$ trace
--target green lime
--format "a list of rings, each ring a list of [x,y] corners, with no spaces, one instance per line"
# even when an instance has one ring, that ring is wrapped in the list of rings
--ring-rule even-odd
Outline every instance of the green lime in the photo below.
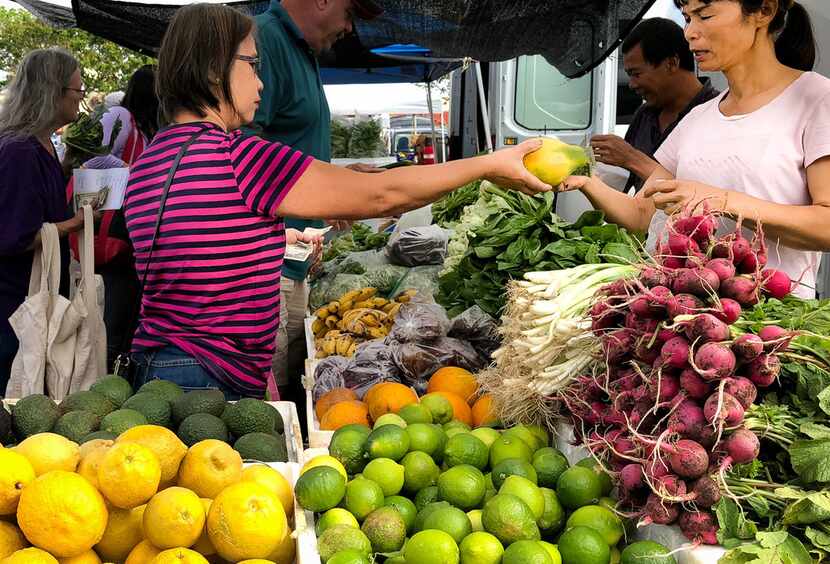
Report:
[[[407,428],[407,422],[397,414],[392,413],[388,413],[383,415],[374,422],[373,429],[377,429],[385,425],[396,425],[402,428]]]
[[[496,490],[492,488],[487,488],[485,491],[485,496],[482,505],[487,503],[487,502],[498,494],[497,490]]]
[[[557,546],[548,542],[544,541],[538,541],[548,553],[552,560],[553,564],[562,564],[562,559]]]
[[[524,425],[517,425],[506,430],[501,434],[504,436],[520,438],[522,440],[530,447],[532,452],[534,452],[542,447],[546,446],[532,430]]]
[[[463,539],[460,545],[460,564],[501,564],[504,549],[501,543],[496,537],[489,533],[481,531],[475,531]]]
[[[372,547],[370,541],[361,530],[350,526],[343,525],[339,525],[326,530],[318,539],[318,550],[320,554],[320,558],[323,563],[327,563],[333,556],[342,551],[353,550],[368,557],[372,552]]]
[[[404,520],[408,532],[411,532],[414,524],[417,513],[417,509],[412,500],[402,496],[392,496],[386,498],[384,502],[384,506],[392,507],[398,511]]]
[[[644,540],[646,541],[639,541],[629,544],[622,552],[620,560],[621,564],[677,564],[674,556],[670,554],[670,550],[663,545],[653,541]]]
[[[363,477],[376,483],[381,486],[383,493],[386,497],[398,494],[404,486],[404,467],[392,460],[387,458],[377,458],[368,463],[362,473]]]
[[[557,546],[562,557],[563,562],[567,563],[594,564],[610,564],[610,549],[602,536],[593,529],[587,527],[579,526],[565,530],[559,538]]]
[[[451,403],[442,395],[435,393],[430,393],[421,397],[420,404],[428,409],[432,415],[432,419],[435,423],[442,424],[450,422],[453,416],[453,408]]]
[[[495,467],[504,460],[512,458],[516,458],[531,463],[533,455],[531,448],[521,439],[514,435],[512,436],[503,434],[490,446],[490,467]]]
[[[600,480],[602,496],[606,496],[610,494],[613,489],[613,483],[610,476],[606,473],[601,465],[592,457],[588,457],[579,461],[575,466],[585,467],[593,470],[599,476]]]
[[[342,427],[334,432],[329,447],[329,453],[343,465],[349,475],[354,475],[362,471],[366,463],[365,454],[365,450],[367,439],[371,431],[367,426],[358,424],[350,424]]]
[[[616,510],[618,503],[618,501],[610,497],[601,497],[599,500],[598,505],[606,508],[612,511]]]
[[[470,433],[459,433],[448,439],[444,451],[444,462],[450,467],[466,464],[474,466],[482,471],[487,466],[489,457],[489,450],[485,443]]]
[[[513,475],[517,475],[526,478],[535,484],[537,483],[537,474],[533,466],[529,462],[519,459],[511,458],[503,460],[492,468],[492,484],[494,488],[499,489],[507,477]]]
[[[410,443],[410,439],[406,430],[396,425],[385,425],[372,431],[367,439],[366,450],[369,459],[388,458],[398,462],[409,451]]]
[[[547,488],[540,488],[544,497],[545,502],[544,511],[542,517],[538,520],[538,524],[543,537],[551,537],[560,531],[565,522],[565,512],[554,490]]]
[[[373,511],[383,506],[384,502],[384,497],[382,488],[376,483],[365,478],[356,478],[346,485],[345,497],[343,499],[345,508],[355,516],[360,523]]]
[[[331,557],[327,562],[327,564],[370,564],[369,558],[363,554],[357,551],[348,549],[338,552]]]
[[[493,473],[489,472],[485,474],[485,487],[488,489],[495,489],[492,478],[492,474]]]
[[[426,453],[419,451],[411,451],[401,461],[404,471],[404,482],[403,487],[405,491],[413,495],[425,488],[429,486],[436,485],[440,470],[434,460]]]
[[[402,516],[394,507],[380,507],[368,515],[360,528],[370,540],[374,553],[389,553],[398,551],[403,547],[407,534],[406,524]]]
[[[459,465],[451,468],[441,474],[438,479],[439,498],[449,502],[453,505],[466,511],[479,507],[483,500],[486,491],[484,476],[478,468],[470,465]]]
[[[420,423],[416,423],[407,426],[406,432],[410,440],[409,451],[418,451],[423,452],[431,456],[436,462],[440,462],[442,458],[444,446],[447,440],[446,434],[440,426]]]
[[[525,502],[512,494],[497,494],[484,505],[482,516],[482,523],[486,531],[496,536],[503,544],[507,545],[519,540],[541,540],[540,532],[532,512]]]
[[[343,498],[347,488],[345,480],[341,474],[333,468],[326,466],[319,466],[306,471],[298,478],[294,488],[296,499],[302,508],[316,512],[324,512],[337,506]]]
[[[461,421],[457,420],[452,420],[444,424],[443,425],[443,429],[446,431],[450,429],[459,428],[466,432],[471,432],[471,427],[467,424]]]
[[[315,527],[315,531],[318,537],[329,528],[340,525],[351,526],[355,528],[360,528],[359,524],[353,515],[344,508],[335,507],[322,514],[317,521]]]
[[[440,509],[451,507],[450,503],[443,501],[437,501],[428,504],[418,511],[413,526],[413,531],[416,532],[423,530],[426,519],[434,512]]]
[[[405,560],[406,564],[459,564],[459,548],[451,536],[441,530],[426,530],[417,533],[407,542],[404,551]]]
[[[552,564],[552,560],[548,552],[538,541],[528,540],[520,540],[509,545],[505,551],[502,560],[502,564]]]
[[[500,433],[494,429],[487,427],[479,427],[472,430],[471,433],[474,436],[480,439],[489,449],[495,441],[500,437]]]
[[[417,493],[414,499],[416,507],[419,511],[431,503],[438,501],[439,497],[439,493],[437,485],[435,486],[428,486]]]
[[[560,451],[552,447],[545,447],[538,450],[533,454],[532,463],[538,477],[538,485],[551,488],[555,488],[559,477],[569,466],[567,459]]]
[[[399,410],[398,414],[407,424],[420,423],[433,424],[433,417],[430,410],[424,406],[419,404],[408,404]]]
[[[467,514],[463,511],[455,507],[445,507],[437,510],[428,515],[424,520],[422,530],[431,530],[429,529],[441,530],[452,536],[456,543],[460,543],[464,538],[472,532],[472,525]]]
[[[467,512],[467,515],[470,520],[472,528],[474,532],[480,531],[484,531],[482,520],[482,515],[483,511],[480,509],[476,509]]]
[[[623,536],[624,533],[622,521],[616,514],[607,508],[596,505],[588,505],[576,509],[568,518],[566,524],[567,528],[582,526],[588,527],[594,529],[602,536],[609,547],[616,545]]]
[[[394,556],[385,559],[383,564],[406,564],[406,560],[402,553],[399,553]]]
[[[601,496],[602,487],[599,475],[590,469],[579,466],[574,466],[564,471],[557,480],[556,493],[563,506],[567,509],[574,510],[586,505],[596,504]]]
[[[459,426],[455,426],[445,430],[446,436],[451,439],[452,437],[460,434],[469,434],[470,432],[469,430]]]
[[[547,430],[543,427],[539,425],[533,424],[528,424],[524,426],[532,433],[536,436],[542,447],[547,447],[550,443],[550,435]]]
[[[509,494],[514,495],[524,501],[531,510],[536,521],[540,520],[543,516],[545,505],[545,498],[540,488],[531,481],[526,478],[515,475],[507,477],[499,490],[499,494]]]

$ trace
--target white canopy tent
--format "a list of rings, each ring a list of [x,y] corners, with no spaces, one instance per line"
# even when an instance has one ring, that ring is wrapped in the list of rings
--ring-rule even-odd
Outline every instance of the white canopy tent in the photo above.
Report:
[[[350,115],[403,114],[425,114],[429,113],[425,86],[416,84],[395,83],[391,84],[368,84],[328,85],[324,86],[332,114],[341,116]],[[433,101],[438,102],[441,98],[440,92],[433,88]],[[440,103],[435,103],[434,111],[440,111]]]

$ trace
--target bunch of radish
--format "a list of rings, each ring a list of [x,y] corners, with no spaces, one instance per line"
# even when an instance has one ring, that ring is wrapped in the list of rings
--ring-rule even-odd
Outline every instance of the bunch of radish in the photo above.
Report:
[[[675,216],[669,219],[667,240],[659,248],[652,264],[642,268],[636,280],[620,280],[603,287],[590,311],[593,333],[601,337],[604,357],[598,373],[581,377],[562,397],[572,417],[578,438],[615,472],[623,500],[640,511],[641,523],[679,524],[685,535],[695,543],[716,544],[717,521],[711,511],[725,490],[724,473],[734,465],[749,463],[758,456],[760,445],[756,435],[742,426],[745,412],[755,400],[758,389],[774,384],[781,368],[777,353],[785,349],[793,335],[778,326],[767,326],[757,334],[745,333],[732,326],[745,307],[752,307],[764,296],[784,298],[793,286],[787,274],[765,268],[767,259],[762,233],[751,242],[742,235],[740,224],[732,234],[716,236],[717,216],[707,212],[701,215]]]

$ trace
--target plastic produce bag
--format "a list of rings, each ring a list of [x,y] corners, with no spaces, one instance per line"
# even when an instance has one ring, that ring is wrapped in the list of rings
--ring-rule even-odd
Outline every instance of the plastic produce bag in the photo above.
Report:
[[[387,295],[397,288],[400,282],[407,274],[409,269],[405,267],[388,264],[372,268],[364,274],[368,286],[376,288],[380,294]]]
[[[331,302],[337,300],[349,291],[364,288],[369,285],[364,275],[350,274],[338,274],[333,279],[325,293],[325,303]]]
[[[446,366],[454,366],[473,371],[483,368],[487,363],[470,344],[460,340],[447,337],[443,337],[429,343],[400,343],[393,346],[393,357],[402,377],[403,383],[411,386],[420,394],[425,394],[429,378],[439,369]]]
[[[500,347],[501,341],[498,331],[498,325],[495,319],[481,309],[478,305],[475,305],[452,319],[452,324],[448,336],[469,342],[484,358],[490,359],[493,352]]]
[[[446,336],[450,328],[450,322],[445,311],[440,305],[432,303],[410,302],[401,306],[392,329],[388,335],[391,340],[401,343],[430,341]]]
[[[434,266],[430,265],[411,268],[403,279],[399,281],[398,286],[393,293],[396,295],[406,290],[411,289],[418,290],[420,301],[434,301],[433,296],[438,287],[438,281],[439,275],[443,267],[440,265]]]
[[[436,225],[416,227],[395,233],[391,236],[386,247],[386,253],[392,263],[407,266],[442,265],[447,254],[447,248],[450,232]]]
[[[373,340],[358,346],[351,361],[342,373],[344,385],[354,391],[361,399],[372,385],[387,381],[397,382],[401,381],[398,368],[394,360],[392,348],[383,341]]]
[[[336,261],[336,274],[363,274],[390,264],[384,252],[376,250],[371,250],[367,251],[347,253]]]
[[[331,356],[321,360],[317,366],[314,373],[314,381],[312,394],[315,403],[321,396],[335,388],[344,387],[343,371],[350,364],[351,360],[341,356]]]

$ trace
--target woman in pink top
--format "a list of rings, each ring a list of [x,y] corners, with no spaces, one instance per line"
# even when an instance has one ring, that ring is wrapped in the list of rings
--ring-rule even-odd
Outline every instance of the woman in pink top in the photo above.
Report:
[[[784,270],[792,279],[802,281],[795,293],[812,298],[821,252],[830,248],[830,80],[812,72],[816,51],[809,15],[803,6],[792,0],[678,0],[687,23],[685,34],[701,71],[722,71],[730,87],[722,95],[692,110],[654,155],[660,166],[647,182],[645,189],[632,198],[611,188],[597,178],[573,177],[564,182],[564,189],[580,189],[596,207],[605,211],[609,220],[638,231],[649,231],[651,245],[660,234],[667,215],[705,199],[732,218],[743,217],[746,227],[761,221],[769,248],[769,266]]]

